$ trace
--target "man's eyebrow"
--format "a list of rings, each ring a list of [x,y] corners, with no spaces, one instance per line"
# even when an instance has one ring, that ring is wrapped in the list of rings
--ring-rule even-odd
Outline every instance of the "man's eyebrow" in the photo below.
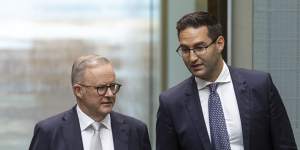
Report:
[[[194,44],[193,43],[193,47],[199,46],[203,46],[207,45],[207,43],[203,41],[199,41],[201,42],[198,42]],[[184,44],[180,44],[181,47],[188,47],[188,46]]]
[[[98,84],[97,87],[101,86],[105,86],[115,84],[118,82],[112,82],[110,83],[106,83]]]
[[[196,43],[192,46],[194,47],[199,46],[206,46],[208,44],[206,42],[201,41],[201,42]]]

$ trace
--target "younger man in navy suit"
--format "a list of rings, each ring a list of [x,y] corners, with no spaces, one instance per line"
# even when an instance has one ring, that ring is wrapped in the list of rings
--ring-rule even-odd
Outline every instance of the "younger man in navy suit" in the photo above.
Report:
[[[292,130],[288,117],[280,96],[272,81],[270,74],[261,72],[234,68],[226,65],[222,58],[221,54],[224,48],[225,40],[222,34],[221,26],[214,17],[205,12],[196,12],[185,15],[177,23],[177,29],[180,46],[177,49],[178,54],[181,56],[188,70],[192,73],[191,77],[162,93],[159,99],[159,109],[157,115],[157,126],[156,130],[157,142],[156,144],[157,150],[260,150],[293,150],[297,149]]]

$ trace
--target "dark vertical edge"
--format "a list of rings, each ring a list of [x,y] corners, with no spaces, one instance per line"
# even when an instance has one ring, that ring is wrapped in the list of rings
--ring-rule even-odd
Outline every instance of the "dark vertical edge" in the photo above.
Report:
[[[297,66],[300,66],[300,10],[299,12],[300,8],[300,3],[298,0],[297,3],[297,27],[298,25],[297,32],[297,41],[298,39],[297,46],[297,57],[298,55],[297,60]],[[300,111],[300,107],[299,109],[300,105],[300,101],[299,99],[294,101],[296,101],[296,107],[295,128],[296,128],[295,130],[300,128],[300,117],[299,119]],[[298,84],[295,85],[297,85],[296,89],[300,90],[300,72],[298,68],[297,71],[296,81],[298,81]],[[297,93],[296,97],[299,98],[300,96],[300,92],[297,92]]]
[[[167,54],[168,50],[168,13],[168,0],[162,0],[161,3],[161,66],[161,88],[162,90],[166,90],[167,89],[168,73],[168,58]]]
[[[219,22],[220,23],[221,23],[223,31],[223,36],[224,34],[225,40],[229,39],[227,37],[227,0],[209,0],[208,3],[208,12],[215,16]],[[227,46],[225,46],[222,54],[225,62],[227,62]]]
[[[252,64],[252,69],[256,69],[254,68],[255,66],[254,64],[255,58],[254,59],[255,54],[255,46],[254,48],[255,40],[254,42],[255,38],[254,31],[254,27],[255,21],[254,23],[255,16],[255,12],[254,8],[255,10],[254,4],[255,6],[254,2],[255,4],[255,0],[252,0],[252,13],[251,11],[252,15],[252,19],[251,17],[252,21],[252,27],[251,25],[252,35],[251,39],[252,41],[252,62],[251,66]]]

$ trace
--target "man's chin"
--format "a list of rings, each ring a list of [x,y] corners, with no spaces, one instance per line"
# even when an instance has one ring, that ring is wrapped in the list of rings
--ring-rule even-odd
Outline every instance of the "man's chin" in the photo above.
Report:
[[[202,79],[203,77],[204,79],[205,73],[204,69],[197,69],[199,70],[194,70],[193,69],[192,74],[197,77]]]
[[[111,112],[113,108],[112,106],[108,106],[106,107],[102,107],[102,110],[106,112]]]
[[[113,108],[112,106],[107,106],[109,107],[102,107],[102,111],[106,113],[108,113],[112,112]]]

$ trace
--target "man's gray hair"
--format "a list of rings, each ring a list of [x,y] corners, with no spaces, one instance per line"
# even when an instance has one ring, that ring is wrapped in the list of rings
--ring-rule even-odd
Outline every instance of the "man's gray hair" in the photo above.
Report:
[[[93,67],[95,67],[95,65],[101,65],[108,64],[112,63],[106,58],[95,54],[90,54],[92,55],[88,55],[82,56],[76,59],[73,64],[72,68],[71,77],[71,81],[72,85],[73,85],[80,82],[82,79],[86,68]]]

